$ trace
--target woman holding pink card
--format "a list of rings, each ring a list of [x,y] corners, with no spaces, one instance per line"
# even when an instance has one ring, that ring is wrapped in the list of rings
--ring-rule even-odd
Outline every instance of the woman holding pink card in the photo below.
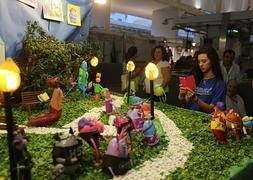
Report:
[[[197,53],[197,62],[198,64],[194,70],[193,73],[196,83],[196,88],[195,90],[186,86],[185,87],[185,83],[179,85],[179,94],[178,99],[188,108],[197,111],[201,111],[211,113],[214,111],[214,107],[217,102],[225,102],[226,92],[226,85],[223,80],[219,63],[219,58],[217,52],[211,47],[202,47]]]

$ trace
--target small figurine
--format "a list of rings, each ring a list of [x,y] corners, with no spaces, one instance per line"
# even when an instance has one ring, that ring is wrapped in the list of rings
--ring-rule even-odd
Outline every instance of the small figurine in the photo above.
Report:
[[[99,141],[101,137],[103,140],[103,136],[99,133],[102,133],[104,130],[104,124],[100,121],[96,119],[86,118],[83,118],[78,121],[79,136],[82,138],[92,147],[95,152],[96,158],[96,163],[99,164],[101,159],[101,154],[99,148]]]
[[[153,146],[157,144],[159,141],[159,140],[156,134],[156,129],[154,124],[151,118],[151,117],[150,115],[143,125],[142,131],[144,135],[144,143],[149,146]]]
[[[95,101],[99,101],[100,99],[101,92],[103,91],[103,87],[99,84],[101,81],[101,73],[96,73],[96,83],[93,83],[95,98],[94,96],[95,100]]]
[[[245,116],[242,118],[243,124],[243,132],[245,135],[249,135],[249,133],[252,133],[253,125],[253,117],[249,116]]]
[[[127,134],[125,129],[122,129],[122,130],[119,135],[118,135],[109,142],[106,153],[103,158],[103,170],[106,172],[110,172],[113,176],[125,174],[132,166],[132,162],[130,158],[128,153],[127,140]]]
[[[48,86],[54,88],[49,107],[49,112],[32,118],[32,119],[27,122],[27,125],[30,126],[49,126],[56,122],[60,119],[61,115],[62,109],[63,93],[60,87],[60,82],[58,77],[49,77],[47,81]]]
[[[53,175],[54,179],[59,179],[63,178],[67,179],[67,177],[71,178],[76,177],[78,171],[80,171],[81,165],[80,163],[82,159],[83,155],[82,141],[74,136],[74,132],[73,132],[72,128],[70,128],[69,132],[70,133],[61,135],[57,134],[54,136],[55,140],[55,141],[52,153],[53,161],[55,168],[54,166],[54,171]]]
[[[113,110],[112,100],[109,89],[105,88],[104,90],[105,102],[105,112],[107,113],[111,113]]]
[[[88,75],[87,66],[87,62],[84,60],[82,63],[80,68],[79,69],[78,82],[78,86],[81,93],[81,98],[84,98],[86,94],[86,90],[88,85]]]
[[[226,144],[228,143],[226,139],[227,138],[227,134],[226,125],[225,115],[223,111],[224,107],[224,103],[222,102],[218,102],[214,108],[214,114],[212,115],[211,122],[211,129],[217,140],[222,144]]]
[[[143,110],[144,118],[145,118],[149,117],[148,116],[151,112],[151,105],[147,103],[143,103],[141,106],[142,112]]]
[[[18,179],[23,180],[31,180],[31,169],[33,164],[32,162],[32,158],[30,154],[27,149],[28,138],[25,135],[24,129],[22,128],[20,129],[19,129],[17,133],[14,137],[13,141],[15,157],[16,157],[16,162],[18,166]]]
[[[232,108],[226,115],[226,124],[227,128],[232,130],[232,132],[234,135],[237,142],[239,142],[241,138],[240,135],[242,127],[242,120],[238,113],[236,113]]]
[[[135,131],[138,131],[142,129],[144,122],[144,117],[141,107],[141,105],[134,105],[136,106],[131,106],[128,112],[127,111],[127,115],[132,121],[134,128]]]

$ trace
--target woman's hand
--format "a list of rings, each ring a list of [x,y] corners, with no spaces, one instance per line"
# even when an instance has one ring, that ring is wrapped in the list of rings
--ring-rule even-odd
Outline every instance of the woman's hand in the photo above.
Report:
[[[187,92],[187,88],[185,87],[181,84],[179,84],[179,92],[178,99],[182,101],[183,100],[185,100]]]
[[[192,90],[188,88],[187,87],[186,100],[187,102],[192,101],[196,103],[197,103],[198,99],[198,98],[193,90]]]

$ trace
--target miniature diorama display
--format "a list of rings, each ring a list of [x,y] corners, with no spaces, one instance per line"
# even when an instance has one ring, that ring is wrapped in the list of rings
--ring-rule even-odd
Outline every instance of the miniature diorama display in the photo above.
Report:
[[[105,103],[105,112],[107,113],[111,113],[113,111],[113,107],[112,100],[110,92],[108,88],[106,88],[104,89]]]
[[[83,118],[78,121],[79,136],[82,138],[92,147],[95,152],[96,162],[98,165],[101,161],[101,157],[102,158],[99,148],[99,140],[104,138],[103,137],[100,133],[102,133],[104,130],[104,124],[100,121],[97,119],[85,118]]]
[[[82,63],[80,69],[79,67],[78,83],[78,87],[80,91],[81,95],[81,98],[84,98],[86,94],[86,92],[88,85],[88,77],[87,62],[84,60]]]
[[[18,173],[18,179],[21,180],[30,180],[32,179],[31,174],[31,169],[33,165],[31,156],[27,149],[28,138],[25,136],[25,132],[23,128],[19,128],[21,129],[18,129],[17,133],[14,137],[13,143],[14,147],[14,151],[17,165]]]
[[[228,129],[228,130],[232,130],[232,132],[237,142],[239,142],[241,138],[240,133],[241,135],[242,125],[243,123],[241,118],[238,113],[236,113],[232,108],[226,115],[226,125]]]
[[[55,141],[52,154],[53,158],[54,168],[53,177],[56,179],[65,178],[70,177],[68,178],[72,179],[77,176],[77,175],[80,170],[81,165],[80,163],[83,157],[83,154],[82,141],[74,136],[73,130],[70,127],[69,133],[60,135],[58,134],[54,135]]]
[[[127,138],[127,134],[126,129],[122,129],[122,131],[115,137],[109,142],[106,153],[103,157],[103,170],[112,174],[113,176],[125,174],[132,166],[132,162],[130,158],[128,153]]]
[[[226,120],[225,119],[226,117],[224,111],[223,113],[224,107],[224,103],[220,102],[218,102],[214,108],[214,112],[211,119],[211,129],[217,140],[222,144],[226,144],[228,143],[226,138],[227,138]]]
[[[58,77],[50,77],[49,79],[48,77],[47,83],[49,87],[54,88],[52,96],[50,102],[49,108],[49,112],[32,118],[27,123],[28,126],[49,126],[53,124],[59,120],[61,116],[62,110],[63,93],[60,87],[60,81]]]
[[[159,140],[157,136],[156,128],[154,124],[152,118],[151,120],[151,116],[150,115],[143,125],[142,131],[144,135],[144,144],[149,145],[147,146],[152,146],[156,145],[159,141]]]

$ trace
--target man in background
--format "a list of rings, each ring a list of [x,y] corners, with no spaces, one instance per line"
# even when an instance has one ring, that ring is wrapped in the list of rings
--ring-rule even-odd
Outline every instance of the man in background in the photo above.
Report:
[[[240,115],[240,117],[242,117],[246,116],[246,114],[244,102],[241,96],[237,94],[237,81],[235,80],[229,80],[227,84],[227,88],[226,101],[226,109],[228,110],[232,109]]]
[[[241,80],[240,69],[238,65],[234,63],[235,53],[232,49],[228,49],[224,51],[222,61],[220,63],[221,70],[223,78],[226,83],[228,83],[229,80],[234,79],[235,79],[239,84]]]

